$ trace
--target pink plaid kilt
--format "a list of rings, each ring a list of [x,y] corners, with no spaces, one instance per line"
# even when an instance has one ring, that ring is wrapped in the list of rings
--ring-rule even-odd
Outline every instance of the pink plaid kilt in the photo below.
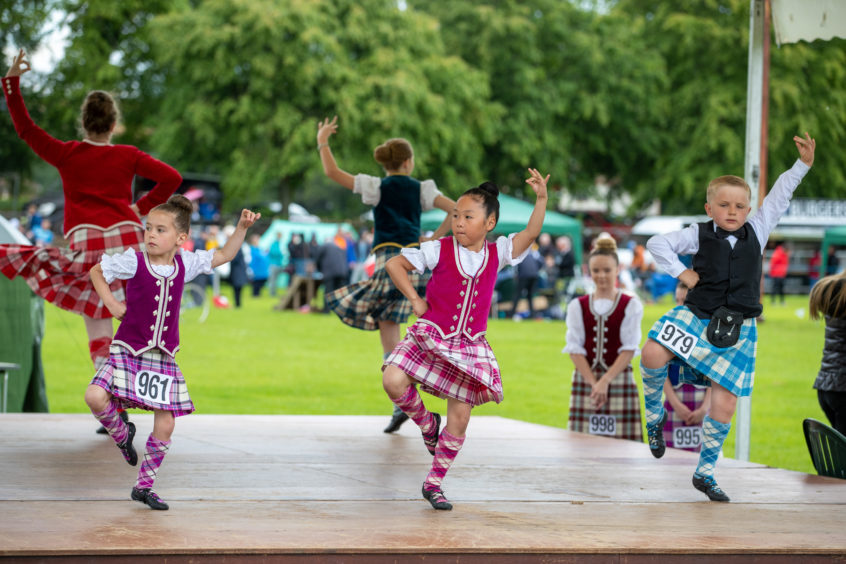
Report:
[[[386,262],[391,258],[400,254],[401,247],[387,246],[375,250],[375,262],[374,275],[366,280],[340,288],[325,296],[327,307],[339,316],[342,322],[355,328],[371,331],[378,330],[378,321],[392,321],[400,324],[405,323],[413,311],[411,304],[394,285],[385,268]],[[411,271],[408,276],[420,296],[424,296],[429,275]]]
[[[148,410],[158,409],[172,412],[175,417],[192,413],[195,409],[188,392],[187,385],[179,368],[172,357],[158,349],[149,350],[136,357],[130,351],[119,345],[110,345],[110,358],[94,375],[91,384],[99,386],[114,396],[123,409],[136,408]],[[152,371],[173,378],[169,393],[170,404],[155,403],[138,397],[136,391],[135,378],[141,371]]]
[[[708,388],[702,387],[698,387],[688,383],[683,383],[678,386],[674,387],[674,391],[681,402],[690,410],[694,410],[700,406],[704,400]],[[663,430],[666,446],[673,448],[673,432],[675,428],[690,426],[685,424],[677,412],[674,412],[672,405],[666,399],[664,403],[664,408],[668,414],[668,418],[666,422]],[[701,446],[693,448],[682,448],[686,450],[693,452],[700,452]]]
[[[79,228],[70,233],[69,248],[10,245],[0,245],[0,270],[9,279],[19,276],[23,277],[33,292],[62,309],[97,319],[112,318],[111,314],[103,304],[90,281],[89,270],[100,261],[102,255],[120,253],[130,248],[139,250],[143,242],[143,230],[139,224],[122,223],[106,229],[90,228]],[[125,301],[123,281],[115,280],[110,287],[118,301]]]
[[[574,371],[570,400],[568,428],[572,431],[589,433],[589,419],[592,414],[605,415],[613,415],[616,419],[616,431],[614,437],[642,442],[642,428],[640,402],[637,386],[633,378],[632,367],[628,367],[610,382],[608,389],[608,401],[598,410],[593,408],[590,396],[592,387],[586,382],[578,371]],[[599,370],[593,374],[598,379],[605,373]]]
[[[394,349],[385,361],[383,368],[388,365],[396,366],[411,377],[421,383],[421,389],[439,398],[452,398],[474,406],[493,401],[499,403],[504,399],[499,368],[493,352],[483,335],[474,341],[462,335],[443,340],[437,329],[426,323],[416,323],[408,328],[407,335]]]

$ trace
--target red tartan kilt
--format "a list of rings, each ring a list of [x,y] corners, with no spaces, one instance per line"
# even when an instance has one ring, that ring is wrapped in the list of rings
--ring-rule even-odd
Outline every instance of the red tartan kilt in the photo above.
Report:
[[[616,376],[610,383],[608,389],[608,401],[598,410],[594,408],[590,399],[592,388],[582,377],[578,371],[574,371],[570,401],[568,423],[568,429],[572,431],[589,433],[589,420],[591,415],[614,415],[617,421],[615,438],[643,441],[640,404],[637,386],[633,378],[632,367],[628,366],[625,370]],[[594,375],[598,379],[603,375],[603,371],[597,371]]]
[[[8,278],[23,277],[33,292],[62,309],[97,319],[104,319],[112,317],[96,293],[90,279],[89,270],[100,261],[103,254],[121,253],[128,249],[139,250],[143,247],[143,230],[139,224],[123,223],[106,229],[82,228],[74,230],[70,235],[69,248],[24,246],[20,245],[0,245],[0,271]],[[117,300],[125,301],[124,282],[116,280],[109,286]]]

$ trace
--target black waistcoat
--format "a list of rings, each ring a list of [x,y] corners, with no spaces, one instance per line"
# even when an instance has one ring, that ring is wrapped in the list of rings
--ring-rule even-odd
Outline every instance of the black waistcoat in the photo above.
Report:
[[[733,249],[727,239],[718,237],[715,231],[713,221],[699,224],[699,251],[693,256],[692,268],[699,276],[699,283],[688,293],[685,303],[698,317],[709,318],[721,305],[743,314],[745,318],[757,317],[761,314],[760,289],[762,270],[762,256],[760,244],[754,231],[748,223],[738,230],[738,239]]]

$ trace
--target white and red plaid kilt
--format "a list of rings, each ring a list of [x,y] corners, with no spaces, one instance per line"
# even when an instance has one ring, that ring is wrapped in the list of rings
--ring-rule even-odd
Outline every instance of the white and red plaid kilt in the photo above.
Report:
[[[415,380],[421,383],[421,389],[439,398],[452,398],[474,406],[493,401],[499,403],[504,399],[499,368],[493,352],[483,335],[473,341],[463,335],[443,339],[437,329],[428,324],[416,323],[408,328],[406,337],[390,353],[383,366],[394,365]]]
[[[70,233],[69,248],[25,246],[21,245],[0,245],[0,271],[10,279],[19,276],[23,277],[33,292],[62,309],[99,319],[112,317],[95,290],[89,276],[89,270],[100,261],[102,255],[120,253],[130,248],[140,251],[143,243],[143,229],[137,224],[124,223],[106,229],[80,228]],[[125,301],[124,282],[116,279],[110,286],[117,300]]]
[[[673,388],[678,398],[686,407],[692,411],[698,408],[704,400],[708,388],[696,386],[688,383],[683,383]],[[674,448],[673,434],[674,428],[692,426],[686,424],[676,411],[674,411],[670,402],[665,400],[664,405],[664,409],[669,414],[663,430],[666,446]],[[701,445],[694,448],[682,448],[686,450],[699,453]]]
[[[356,328],[370,331],[377,330],[379,321],[392,321],[400,324],[405,323],[413,311],[411,304],[392,282],[385,268],[386,261],[402,252],[399,247],[387,246],[375,250],[375,267],[373,277],[338,289],[325,296],[327,307],[336,314],[346,324]],[[420,296],[424,296],[429,275],[411,271],[408,276]]]
[[[640,401],[638,393],[638,388],[633,378],[632,367],[629,366],[609,383],[607,402],[599,409],[594,408],[590,399],[591,385],[586,382],[578,371],[574,371],[570,400],[568,428],[572,431],[589,433],[589,420],[591,415],[613,415],[616,419],[616,427],[615,438],[626,439],[642,442],[642,430]],[[602,377],[604,372],[599,370],[593,374],[598,379]]]
[[[110,392],[123,409],[134,408],[149,410],[157,409],[171,412],[176,417],[192,413],[195,409],[188,392],[187,385],[181,371],[172,357],[158,349],[153,349],[136,356],[122,346],[111,345],[109,359],[94,375],[91,384],[99,386]],[[135,386],[135,375],[144,370],[156,372],[173,378],[169,393],[170,404],[156,404],[138,397]]]

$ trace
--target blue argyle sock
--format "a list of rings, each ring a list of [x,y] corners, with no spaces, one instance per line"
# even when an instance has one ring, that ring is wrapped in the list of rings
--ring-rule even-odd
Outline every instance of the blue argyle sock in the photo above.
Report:
[[[701,476],[708,476],[713,477],[716,463],[723,444],[731,427],[731,423],[723,423],[706,416],[703,421],[703,438],[700,455],[699,462],[695,472]]]
[[[668,374],[668,365],[654,369],[645,367],[641,362],[640,368],[643,385],[647,426],[659,424],[663,415],[663,405],[662,400],[663,386]]]

